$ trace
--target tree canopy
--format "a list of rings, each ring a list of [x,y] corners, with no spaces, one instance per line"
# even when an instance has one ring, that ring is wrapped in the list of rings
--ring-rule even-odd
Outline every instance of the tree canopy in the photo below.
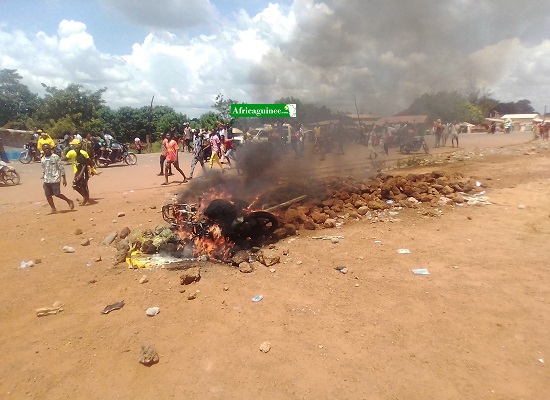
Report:
[[[37,94],[31,92],[27,86],[21,83],[23,77],[14,69],[2,69],[0,73],[0,127],[35,130],[39,128],[47,131],[54,137],[61,137],[64,132],[76,132],[97,134],[104,128],[109,129],[119,141],[131,141],[137,136],[143,139],[149,134],[152,140],[158,139],[162,133],[175,128],[181,131],[183,124],[187,121],[192,128],[212,129],[220,122],[233,125],[242,129],[273,122],[273,118],[246,118],[234,120],[230,114],[231,105],[240,102],[218,93],[211,110],[191,120],[185,115],[165,105],[136,107],[121,107],[115,110],[105,105],[103,95],[108,88],[103,88],[93,91],[85,89],[82,85],[71,83],[65,88],[43,85],[46,93],[42,98]],[[427,115],[432,119],[440,118],[445,121],[465,121],[473,123],[479,123],[496,112],[500,114],[521,113],[534,113],[531,103],[527,98],[516,102],[503,103],[493,98],[492,93],[478,88],[474,81],[470,81],[464,91],[443,91],[432,93],[425,93],[414,100],[400,115]],[[274,104],[297,104],[297,117],[291,122],[307,124],[325,120],[338,118],[343,112],[333,113],[328,107],[304,103],[299,99],[291,96],[277,99]]]

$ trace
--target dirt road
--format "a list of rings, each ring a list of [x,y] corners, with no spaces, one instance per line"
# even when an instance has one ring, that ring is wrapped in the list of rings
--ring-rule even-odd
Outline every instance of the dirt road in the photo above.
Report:
[[[447,206],[394,210],[399,213],[391,223],[347,220],[338,228],[304,232],[278,243],[275,250],[281,253],[281,264],[245,273],[221,264],[204,269],[200,282],[181,287],[178,273],[165,270],[129,270],[125,264],[111,265],[115,249],[100,243],[108,233],[123,228],[152,228],[162,223],[158,209],[185,185],[161,187],[156,155],[141,155],[137,166],[108,167],[89,184],[97,204],[48,216],[37,165],[20,166],[23,185],[0,189],[0,218],[3,228],[0,279],[2,283],[0,341],[4,357],[0,369],[0,397],[8,399],[179,399],[183,398],[224,399],[547,399],[549,394],[550,272],[547,249],[550,238],[550,150],[538,141],[480,157],[478,148],[508,144],[520,136],[471,135],[469,146],[465,135],[460,139],[473,155],[469,160],[405,170],[403,174],[441,169],[460,172],[484,183],[491,206]],[[137,362],[141,344],[151,344],[160,354],[160,363],[147,368]],[[360,150],[346,149],[345,157],[326,157],[335,172],[358,160]],[[36,308],[51,307],[56,300],[66,304],[58,315],[36,317]],[[295,161],[289,156],[285,165],[307,171],[317,160]],[[106,315],[99,313],[106,305],[124,299],[127,305]],[[336,243],[309,237],[320,234],[344,236]],[[157,305],[161,311],[156,317],[147,317],[144,310]],[[21,261],[41,259],[33,268],[20,269]],[[412,268],[428,268],[430,276],[416,276]],[[269,340],[271,351],[260,352],[260,345]],[[77,250],[71,254],[61,251],[66,244]],[[347,266],[347,275],[334,270],[338,266]],[[80,246],[84,238],[91,238],[90,246]],[[138,283],[143,273],[148,276],[148,283]],[[250,300],[261,293],[263,300],[256,303]],[[411,254],[397,254],[402,247],[410,250]],[[196,299],[188,300],[188,294],[198,291]],[[74,198],[71,188],[63,190]]]

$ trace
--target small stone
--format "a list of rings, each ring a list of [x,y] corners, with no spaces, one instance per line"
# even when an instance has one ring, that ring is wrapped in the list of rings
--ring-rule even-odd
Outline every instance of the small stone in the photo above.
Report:
[[[229,287],[225,286],[223,287],[223,291],[228,291],[229,289]]]
[[[118,212],[117,217],[121,217],[125,216],[125,213],[123,212]]]
[[[303,264],[303,261],[299,260],[295,262],[297,263],[295,264],[299,265]]]
[[[357,209],[357,213],[360,215],[366,215],[369,210],[370,209],[366,206],[362,206]]]
[[[261,350],[264,354],[265,353],[269,352],[271,348],[271,344],[267,341],[265,342],[263,342],[260,346],[260,352]]]
[[[519,209],[526,209],[526,206],[522,204],[521,204],[516,207]]]
[[[257,253],[258,255],[258,261],[262,263],[264,265],[269,267],[276,264],[280,262],[280,256],[273,250],[262,250]]]
[[[179,291],[181,293],[185,293],[186,289],[184,288],[180,288]]]
[[[76,250],[72,247],[68,246],[64,246],[63,249],[64,252],[67,253],[74,253],[75,251]]]
[[[159,362],[159,356],[157,352],[152,346],[146,345],[142,345],[140,354],[138,359],[140,363],[146,366],[150,366]]]
[[[152,205],[151,204],[150,209],[156,209],[156,205]]]
[[[336,244],[340,242],[341,241],[337,238],[331,238],[331,243]]]
[[[37,265],[35,264],[39,264],[43,261],[39,258],[38,258],[34,260],[34,264]]]
[[[180,281],[181,285],[187,285],[200,280],[201,277],[200,272],[200,267],[192,267],[185,270],[183,272],[181,276],[180,274]]]
[[[336,220],[331,218],[327,218],[323,224],[323,226],[326,228],[332,228],[336,227]]]
[[[90,244],[90,240],[89,239],[85,239],[81,241],[80,244],[82,246],[88,246]]]
[[[116,231],[112,231],[103,241],[103,244],[107,246],[111,244],[114,241],[118,234]]]
[[[250,263],[246,262],[241,262],[239,265],[239,271],[243,273],[250,273],[254,271],[254,270]]]
[[[74,235],[80,235],[84,232],[79,228],[77,228],[76,230],[75,228]]]
[[[94,261],[97,262],[102,261],[102,260],[101,256],[97,256]]]
[[[112,223],[116,223],[119,221],[115,220],[112,220]]]
[[[276,271],[276,269],[272,268],[271,268],[268,270],[272,273],[275,273]]]
[[[121,231],[119,235],[119,236],[121,239],[125,239],[130,233],[131,231],[128,227],[124,227]]]
[[[158,307],[151,307],[146,310],[146,315],[149,316],[155,316],[160,312],[160,308]]]
[[[355,287],[359,287],[359,283],[357,283],[356,282]]]
[[[470,216],[467,217],[468,220],[472,220],[472,217]]]
[[[187,298],[189,300],[197,299],[196,298],[196,293],[190,293]]]
[[[96,279],[92,279],[88,281],[88,284],[93,284],[97,283],[97,280]]]
[[[146,275],[142,275],[142,276],[139,281],[140,284],[143,284],[148,282],[148,277]]]

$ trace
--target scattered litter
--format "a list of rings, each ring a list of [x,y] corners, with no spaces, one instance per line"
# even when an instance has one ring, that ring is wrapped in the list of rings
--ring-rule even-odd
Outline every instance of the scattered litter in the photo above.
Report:
[[[103,314],[107,314],[115,310],[121,309],[124,305],[125,304],[123,300],[112,304],[108,305],[100,312]]]
[[[412,272],[416,275],[429,275],[429,271],[427,269],[423,268],[421,269],[412,269]]]
[[[391,200],[386,200],[386,203],[390,205],[394,204],[394,200],[389,199]]]
[[[89,260],[88,262],[87,260],[86,266],[88,267],[92,267],[93,265],[93,261]]]
[[[28,267],[33,267],[35,264],[35,262],[31,260],[32,261],[26,261],[28,262],[22,261],[20,267],[23,269],[30,268]]]
[[[464,200],[470,205],[489,205],[493,204],[489,201],[489,197],[485,196],[463,196]]]
[[[375,240],[374,243],[379,244],[383,243],[382,242],[381,240]]]
[[[519,209],[524,209],[527,207],[525,205],[521,204],[516,207]]]
[[[335,269],[343,274],[346,274],[348,271],[347,267],[343,266],[337,266],[339,267],[335,267]]]
[[[314,236],[309,238],[314,239],[327,240],[340,239],[344,239],[344,236]]]
[[[146,315],[149,316],[155,316],[160,312],[160,308],[158,307],[151,307],[146,310]]]
[[[51,315],[55,315],[62,311],[63,311],[64,304],[60,301],[56,301],[53,305],[52,307],[45,307],[36,309],[36,312],[38,317]]]
[[[72,247],[68,246],[64,246],[63,249],[64,252],[67,253],[74,253],[75,251],[76,250]]]
[[[412,252],[408,249],[399,249],[396,251],[400,254],[409,254]]]
[[[537,360],[541,363],[544,363],[544,360],[541,358],[540,358]]]
[[[479,187],[481,186],[481,182],[477,181],[476,182],[476,186]]]
[[[262,300],[263,299],[263,295],[258,295],[256,296],[251,299],[253,303],[254,302],[258,302]]]

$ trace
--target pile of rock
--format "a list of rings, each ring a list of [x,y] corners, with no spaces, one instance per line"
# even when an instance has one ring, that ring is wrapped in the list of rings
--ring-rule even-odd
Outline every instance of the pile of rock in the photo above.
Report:
[[[297,229],[307,229],[311,230],[336,227],[336,218],[345,215],[349,218],[361,218],[371,211],[385,210],[394,207],[417,208],[421,202],[436,206],[440,205],[442,197],[448,199],[451,204],[464,202],[463,194],[481,191],[485,185],[479,185],[473,178],[465,178],[461,173],[447,174],[442,171],[434,171],[426,174],[409,174],[405,176],[386,174],[379,174],[374,178],[367,181],[361,181],[351,178],[341,181],[332,181],[327,184],[328,190],[326,198],[319,198],[304,204],[290,207],[281,217],[285,223],[275,232],[276,240],[294,234]]]

